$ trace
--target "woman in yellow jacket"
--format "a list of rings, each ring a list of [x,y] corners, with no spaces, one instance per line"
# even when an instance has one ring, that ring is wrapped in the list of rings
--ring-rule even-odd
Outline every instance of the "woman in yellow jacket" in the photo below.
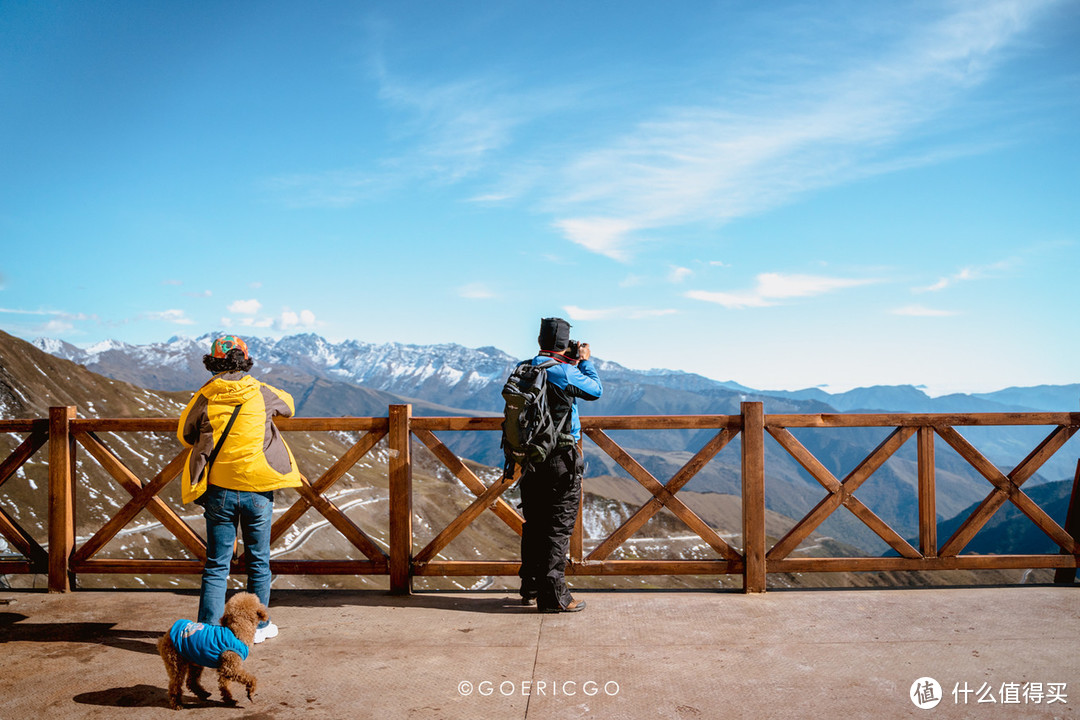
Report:
[[[181,416],[178,431],[180,442],[193,449],[183,471],[184,488],[190,488],[209,465],[207,490],[194,501],[203,506],[206,523],[207,560],[203,570],[198,622],[220,624],[238,524],[241,529],[247,562],[247,589],[268,607],[271,581],[269,544],[273,507],[273,490],[302,484],[294,457],[271,419],[276,415],[290,417],[294,411],[292,396],[246,375],[253,365],[245,341],[232,335],[216,338],[203,362],[208,371],[216,374],[192,398]],[[278,627],[268,620],[257,628],[255,643],[277,635]]]

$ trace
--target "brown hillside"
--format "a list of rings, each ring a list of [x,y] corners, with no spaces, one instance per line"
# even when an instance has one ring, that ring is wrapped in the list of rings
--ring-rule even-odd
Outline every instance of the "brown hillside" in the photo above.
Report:
[[[190,396],[188,392],[153,391],[101,376],[0,331],[0,418],[46,417],[50,406],[75,405],[80,417],[177,417]],[[387,449],[384,440],[331,489],[327,496],[385,550],[388,531]],[[417,551],[472,501],[473,497],[422,445],[414,440],[414,528]],[[83,448],[77,448],[76,529],[80,545],[131,497]],[[588,478],[585,483],[586,551],[613,531],[650,497],[636,482],[615,478]],[[47,451],[41,450],[0,488],[0,506],[42,544],[46,545]],[[701,559],[717,555],[669,512],[663,510],[612,558]],[[958,573],[874,573],[769,577],[772,586],[968,584],[974,582],[1015,582],[1023,573]],[[316,510],[310,510],[272,549],[275,557],[293,559],[363,558]],[[101,433],[100,437],[144,483],[153,478],[182,448],[172,432],[162,433]],[[439,555],[440,559],[516,560],[519,538],[491,513],[485,513]],[[102,550],[98,557],[190,558],[188,552],[145,510]],[[316,479],[360,438],[357,432],[291,432],[286,437],[304,474]],[[683,491],[679,497],[734,546],[741,547],[741,506],[738,496]],[[577,587],[709,587],[741,585],[741,577],[573,578]],[[199,577],[79,575],[82,587],[196,587]],[[280,576],[274,587],[386,587],[386,578]],[[416,588],[514,588],[517,578],[417,578]],[[200,507],[181,505],[175,481],[161,495],[199,534],[203,532]],[[798,554],[857,555],[851,548],[814,534]],[[766,523],[768,535],[779,538],[795,521],[770,511]],[[0,432],[0,451],[5,457],[23,438],[17,434]],[[295,491],[280,491],[274,501],[278,513],[297,500]],[[479,477],[489,483],[500,471],[467,462]],[[12,586],[44,585],[42,577],[8,577]],[[13,551],[0,539],[0,557]],[[513,490],[506,499],[517,502]]]

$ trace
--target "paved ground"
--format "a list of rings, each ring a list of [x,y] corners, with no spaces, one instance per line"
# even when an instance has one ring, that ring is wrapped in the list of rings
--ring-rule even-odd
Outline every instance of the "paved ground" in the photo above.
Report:
[[[755,596],[724,592],[581,592],[589,607],[580,615],[539,615],[505,594],[423,594],[397,598],[378,592],[275,591],[271,608],[281,636],[255,647],[246,664],[261,683],[255,701],[228,708],[215,700],[198,704],[192,696],[183,716],[193,718],[578,718],[959,718],[1080,718],[1080,586],[1003,588],[833,591],[775,591]],[[176,618],[193,616],[198,598],[181,593],[81,591],[64,596],[0,590],[0,718],[175,718],[166,705],[164,668],[156,656],[155,640]],[[921,710],[908,698],[911,685],[921,677],[934,677],[942,687],[937,708]]]

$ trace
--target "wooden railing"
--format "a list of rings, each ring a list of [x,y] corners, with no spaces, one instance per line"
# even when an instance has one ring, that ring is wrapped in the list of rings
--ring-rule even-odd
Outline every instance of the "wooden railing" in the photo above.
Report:
[[[1066,523],[1071,529],[1071,534],[1045,513],[1020,487],[1078,431],[1078,413],[1006,413],[998,414],[934,414],[773,415],[768,417],[764,428],[829,494],[765,554],[769,571],[786,572],[1044,568],[1075,568],[1080,552],[1077,510],[1080,463],[1077,470]],[[918,467],[919,549],[913,546],[854,496],[855,491],[913,436],[917,441]],[[987,496],[944,544],[938,546],[936,514],[935,437],[940,437],[993,486]],[[844,505],[895,551],[900,557],[790,559],[788,554],[840,505]],[[1012,502],[1068,555],[960,555],[968,543],[1006,501]],[[840,482],[790,433],[790,428],[842,428],[893,427],[893,432]],[[1048,436],[1008,473],[1004,474],[956,430],[957,426],[1055,426]]]
[[[0,504],[0,533],[13,548],[21,555],[22,559],[0,559],[0,573],[39,573],[48,571],[49,559],[49,552],[40,545],[30,532],[26,531]],[[50,429],[48,420],[0,420],[0,431],[26,436],[10,454],[0,464],[0,488],[23,467],[30,458],[49,442]]]
[[[1063,528],[1026,494],[1021,486],[1080,429],[1080,413],[764,415],[762,403],[743,403],[740,415],[582,417],[583,433],[650,493],[651,497],[586,555],[580,517],[570,544],[569,575],[741,575],[745,592],[765,592],[767,573],[975,569],[1058,568],[1057,582],[1073,582],[1080,558],[1080,462]],[[291,418],[276,422],[286,432],[340,431],[364,434],[319,477],[297,489],[295,502],[272,524],[271,544],[283,536],[310,507],[320,513],[366,559],[314,560],[272,560],[273,573],[284,574],[388,575],[392,592],[411,592],[414,576],[516,576],[516,559],[452,560],[438,559],[445,547],[487,510],[520,536],[523,518],[502,496],[515,481],[507,476],[486,484],[436,435],[440,432],[499,431],[500,417],[412,417],[410,405],[393,405],[385,418]],[[174,433],[177,419],[79,419],[74,407],[55,407],[47,420],[0,420],[0,432],[26,436],[0,464],[0,485],[4,484],[40,449],[48,444],[47,550],[0,506],[0,532],[22,559],[0,559],[0,573],[47,573],[50,591],[65,592],[79,573],[199,574],[207,552],[204,541],[160,495],[180,473],[188,451],[181,449],[152,477],[141,480],[99,436],[119,432]],[[742,548],[733,547],[678,496],[679,491],[737,436],[741,440]],[[854,492],[901,447],[914,438],[918,448],[918,549],[856,497]],[[765,437],[767,433],[828,492],[823,499],[770,547],[765,529]],[[420,441],[476,498],[424,546],[416,549],[413,528],[413,439]],[[326,493],[383,439],[387,438],[389,503],[386,551],[337,506]],[[940,437],[991,484],[986,498],[942,545],[937,540],[935,440]],[[692,430],[716,432],[672,477],[662,483],[607,433],[622,430]],[[711,549],[715,558],[688,560],[614,560],[611,555],[665,507]],[[966,545],[1004,503],[1011,502],[1061,549],[1055,555],[961,555]],[[895,557],[791,557],[791,553],[841,505],[847,508],[897,553]],[[131,496],[127,502],[79,546],[75,539],[76,449],[79,445]],[[893,428],[887,438],[840,481],[791,432],[800,428],[871,428]],[[145,508],[194,556],[186,559],[97,558],[97,553]],[[1051,433],[1010,471],[1004,474],[955,429],[964,426],[1051,426]]]

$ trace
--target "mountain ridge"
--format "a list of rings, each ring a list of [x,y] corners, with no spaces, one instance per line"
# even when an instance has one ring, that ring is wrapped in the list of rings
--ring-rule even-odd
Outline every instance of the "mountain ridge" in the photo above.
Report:
[[[52,404],[77,404],[83,416],[175,416],[194,388],[172,393],[148,390],[94,373],[0,332],[0,393],[4,416],[41,417]],[[859,498],[899,531],[909,535],[916,512],[903,498],[913,498],[914,450],[910,442],[859,490]],[[791,457],[766,444],[770,509],[790,525],[822,496],[822,487],[803,473]],[[739,466],[738,443],[734,443],[703,470],[707,482],[696,490],[687,485],[685,502],[704,504],[701,509],[737,517],[738,489]],[[879,441],[882,429],[866,428],[837,432],[824,431],[824,440],[796,431],[803,443],[838,477]],[[989,491],[989,485],[958,461],[939,450],[937,465],[940,519],[949,518]],[[664,431],[678,439],[667,450],[623,444],[654,475],[662,479],[676,471],[711,432]],[[41,486],[45,480],[43,459],[37,457],[19,471],[29,485],[7,483],[4,494],[14,499],[21,518],[31,524],[43,517]],[[298,460],[317,473],[356,440],[333,433],[317,439],[298,432],[295,442]],[[150,435],[137,448],[120,441],[118,449],[134,470],[152,460],[146,471],[152,474],[175,450],[175,439]],[[814,534],[823,541],[835,538],[875,554],[865,543],[867,528],[841,509]],[[593,509],[592,523],[603,521],[613,528],[635,510],[638,501],[620,505],[608,497]],[[117,507],[124,496],[104,477],[96,477],[88,487],[86,502]],[[445,496],[441,486],[423,485],[428,513],[444,513]],[[425,457],[422,447],[417,456],[417,476],[441,481],[447,474]],[[345,384],[316,379],[312,381],[333,398],[350,405],[351,400],[340,395]],[[745,395],[714,387],[705,401],[722,400],[735,406]],[[647,386],[633,402],[660,403],[653,395],[668,388]],[[342,491],[351,496],[372,480],[347,481]],[[643,493],[636,480],[612,479],[628,489]],[[386,448],[377,449],[376,462],[385,462]],[[620,366],[608,366],[612,377],[618,377]],[[110,344],[102,351],[113,352],[123,349]],[[772,533],[779,534],[787,528],[776,525]],[[165,542],[150,536],[143,543]],[[594,462],[602,454],[588,451]],[[310,378],[299,370],[292,370],[299,377]],[[813,401],[798,401],[805,408]],[[102,474],[90,464],[94,476]],[[840,553],[851,556],[851,548]],[[128,552],[122,545],[116,552]],[[460,433],[475,436],[485,433]]]
[[[249,343],[257,377],[287,390],[296,398],[298,416],[383,416],[389,404],[410,402],[416,415],[497,415],[502,409],[501,388],[506,375],[519,360],[493,347],[473,349],[450,343],[438,345],[376,344],[352,340],[333,343],[312,332],[276,340],[252,337]],[[767,394],[680,371],[637,371],[603,359],[596,361],[606,390],[600,402],[579,404],[582,415],[738,415],[742,401],[763,401],[766,413],[803,414],[846,412],[847,405],[882,405],[877,412],[924,412],[932,408],[913,402],[927,397],[916,388],[872,388],[860,393],[838,394],[840,409],[823,401],[836,399],[818,388],[803,395]],[[38,341],[37,346],[68,354],[91,370],[141,386],[154,383],[189,391],[207,380],[201,359],[214,333],[197,338],[174,337],[165,342],[136,347],[114,341],[98,344],[94,353],[54,341]],[[902,534],[917,528],[914,443],[909,442],[858,491],[861,499]],[[716,431],[612,431],[608,434],[659,480],[672,476]],[[889,432],[882,428],[795,430],[795,435],[838,478],[844,478]],[[785,451],[767,437],[766,464],[778,491],[768,493],[770,509],[790,517],[801,517],[821,499],[822,487]],[[945,519],[986,494],[987,481],[943,443],[938,443],[938,511]],[[989,459],[1008,473],[1047,433],[1042,427],[981,428],[963,428],[963,433]],[[740,444],[734,443],[697,473],[685,489],[699,492],[740,493]],[[498,433],[449,433],[443,440],[456,454],[488,466],[502,466]],[[884,549],[881,540],[854,516],[841,509],[821,526],[824,533],[876,553]],[[1054,456],[1030,482],[1031,486],[1071,476],[1075,457],[1068,448]],[[591,447],[587,449],[587,477],[627,474],[610,456]],[[1015,412],[1020,406],[978,398],[979,411]],[[955,405],[938,410],[959,412]],[[1043,400],[1055,396],[1042,389]],[[1068,385],[1053,392],[1069,392]]]
[[[444,405],[466,409],[482,409],[478,402],[493,400],[485,388],[503,381],[513,365],[521,360],[495,347],[470,348],[454,343],[430,344],[370,343],[352,339],[334,343],[313,332],[286,336],[276,340],[253,336],[247,341],[255,361],[270,370],[278,366],[299,368],[328,380],[343,380],[408,397],[420,397],[439,384],[443,384]],[[1075,411],[1080,400],[1080,383],[1064,385],[1010,386],[994,392],[958,393],[932,397],[914,385],[874,385],[831,394],[818,387],[792,391],[751,388],[734,381],[720,381],[684,371],[659,368],[638,370],[598,358],[597,365],[602,374],[690,392],[725,392],[823,404],[839,412],[1006,412]],[[195,337],[173,336],[163,343],[131,344],[109,339],[84,349],[62,340],[40,337],[31,341],[36,347],[110,377],[124,379],[149,389],[184,390],[197,385],[205,375],[200,360],[216,332]]]

